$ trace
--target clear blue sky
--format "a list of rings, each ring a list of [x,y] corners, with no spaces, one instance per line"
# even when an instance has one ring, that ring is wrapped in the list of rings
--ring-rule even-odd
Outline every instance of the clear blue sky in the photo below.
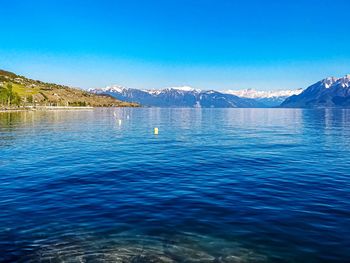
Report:
[[[327,76],[341,76],[350,72],[350,21],[349,16],[350,0],[237,0],[157,0],[150,1],[72,0],[3,0],[0,6],[0,67],[33,78],[85,88],[100,87],[110,84],[117,84],[140,88],[157,88],[168,86],[188,85],[208,89],[241,89],[245,88],[268,89],[301,88]]]

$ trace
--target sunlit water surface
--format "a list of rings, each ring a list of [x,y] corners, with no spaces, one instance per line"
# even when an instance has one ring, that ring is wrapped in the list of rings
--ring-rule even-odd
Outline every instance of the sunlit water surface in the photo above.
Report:
[[[345,262],[350,260],[350,110],[248,109],[160,109],[150,108],[126,109],[101,109],[82,111],[17,112],[0,114],[0,261],[7,262],[241,262]],[[159,128],[159,135],[153,135],[154,126]]]

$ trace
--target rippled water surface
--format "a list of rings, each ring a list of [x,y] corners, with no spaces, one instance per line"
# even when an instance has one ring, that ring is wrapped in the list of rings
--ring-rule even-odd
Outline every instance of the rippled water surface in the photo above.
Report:
[[[350,262],[350,110],[248,109],[141,109],[101,109],[82,111],[17,112],[0,114],[0,262],[242,262]],[[153,135],[153,127],[159,127],[159,135]]]

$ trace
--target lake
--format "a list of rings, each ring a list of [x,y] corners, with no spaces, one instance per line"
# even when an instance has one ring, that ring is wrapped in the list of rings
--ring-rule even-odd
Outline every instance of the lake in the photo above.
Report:
[[[350,259],[350,110],[334,109],[208,109],[127,108],[103,109],[92,110],[13,112],[0,112],[0,262],[7,262],[259,262],[344,262]],[[159,128],[159,135],[152,133],[155,127]]]

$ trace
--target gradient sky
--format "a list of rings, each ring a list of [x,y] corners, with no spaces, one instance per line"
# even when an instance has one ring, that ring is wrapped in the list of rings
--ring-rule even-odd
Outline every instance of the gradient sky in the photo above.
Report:
[[[238,1],[230,0],[157,0],[149,1],[75,0],[2,0],[0,10],[0,68],[36,79],[85,88],[101,87],[111,84],[116,84],[139,88],[156,88],[187,85],[205,89],[239,89],[252,88],[264,90],[275,89],[292,89],[305,87],[327,76],[342,76],[350,72],[350,23],[349,16],[350,0],[244,0]]]

